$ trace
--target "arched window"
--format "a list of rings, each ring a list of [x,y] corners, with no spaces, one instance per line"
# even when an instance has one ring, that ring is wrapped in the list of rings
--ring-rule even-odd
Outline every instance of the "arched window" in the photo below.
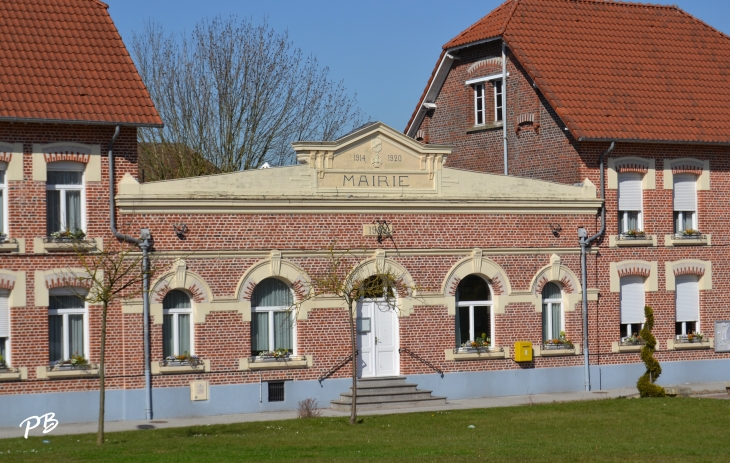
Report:
[[[85,165],[77,162],[62,161],[48,164],[47,169],[46,194],[47,204],[47,233],[49,237],[54,233],[69,233],[76,236],[85,229],[84,172]]]
[[[542,294],[543,305],[542,322],[543,342],[553,339],[558,339],[562,330],[562,293],[560,287],[554,283],[548,283],[543,287]]]
[[[290,352],[294,351],[293,332],[293,297],[291,289],[283,282],[275,278],[267,278],[256,285],[251,298],[252,313],[251,334],[251,351],[253,356],[257,356],[267,352],[272,352],[278,349],[284,349]]]
[[[618,197],[619,219],[620,234],[627,234],[630,232],[638,232],[643,230],[642,212],[643,208],[642,185],[642,174],[631,172],[622,172],[618,174]]]
[[[644,286],[645,278],[642,276],[624,276],[620,278],[620,294],[621,338],[637,335],[641,331],[645,318],[644,311],[645,301]]]
[[[675,294],[676,302],[676,315],[675,334],[678,336],[684,336],[695,333],[699,331],[699,277],[696,275],[680,275],[675,278],[676,286]]]
[[[456,294],[457,301],[456,322],[456,339],[457,347],[469,348],[473,342],[479,338],[487,347],[491,347],[493,338],[492,310],[492,298],[488,284],[484,279],[476,275],[469,275],[460,281]]]
[[[186,354],[193,356],[194,352],[192,314],[192,308],[190,299],[187,293],[179,290],[172,290],[167,293],[163,300],[163,354],[164,358]]]
[[[698,228],[697,221],[697,192],[696,190],[697,176],[693,174],[685,173],[673,175],[673,197],[675,234],[691,233]]]
[[[84,291],[80,288],[58,288],[51,291],[49,299],[48,324],[49,334],[49,361],[53,364],[71,359],[72,356],[82,356],[88,360],[87,319],[87,313],[85,299],[77,292]]]

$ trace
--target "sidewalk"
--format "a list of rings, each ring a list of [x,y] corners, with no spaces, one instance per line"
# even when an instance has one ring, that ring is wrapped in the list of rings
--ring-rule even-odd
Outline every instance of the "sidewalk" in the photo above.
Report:
[[[505,407],[535,404],[607,399],[622,397],[639,397],[635,387],[589,392],[572,392],[528,395],[448,400],[446,405],[437,406],[369,411],[357,412],[360,416],[435,411]],[[115,421],[105,423],[105,432],[112,432],[221,424],[297,419],[297,411],[277,411],[259,413],[159,419],[150,421]],[[730,399],[730,395],[725,392],[725,382],[701,383],[679,385],[684,392],[719,399]],[[52,431],[52,435],[95,433],[97,429],[97,422],[62,424]],[[0,439],[22,437],[25,428],[0,428]],[[348,416],[350,412],[341,412],[324,407],[322,417],[339,417]],[[42,426],[30,431],[29,436],[42,435]]]

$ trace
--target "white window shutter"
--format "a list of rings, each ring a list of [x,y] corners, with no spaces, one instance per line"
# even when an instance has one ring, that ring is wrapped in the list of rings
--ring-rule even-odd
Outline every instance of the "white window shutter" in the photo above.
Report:
[[[618,179],[619,179],[618,199],[620,211],[642,211],[642,174],[630,172],[632,173],[619,173]]]
[[[676,322],[693,322],[699,320],[699,293],[698,276],[694,275],[684,275],[675,277],[676,287]]]
[[[621,288],[620,296],[621,318],[621,324],[626,324],[643,323],[645,318],[644,313],[644,277],[638,276],[627,276],[621,278],[620,282]]]
[[[696,176],[693,174],[677,174],[673,176],[674,207],[674,211],[696,211]]]
[[[10,337],[10,329],[9,304],[7,295],[0,295],[0,337]]]

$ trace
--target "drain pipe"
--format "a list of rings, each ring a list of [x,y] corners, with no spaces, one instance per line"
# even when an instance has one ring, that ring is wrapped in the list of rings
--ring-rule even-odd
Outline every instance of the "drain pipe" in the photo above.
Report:
[[[152,239],[149,229],[141,229],[141,239],[139,239],[120,233],[116,227],[116,219],[114,185],[114,167],[113,150],[114,144],[120,133],[120,126],[117,125],[113,136],[108,146],[109,194],[110,192],[110,228],[115,237],[128,243],[138,246],[142,252],[143,282],[143,322],[144,356],[145,396],[145,416],[147,420],[152,420],[152,395],[150,361],[150,340],[149,317],[150,306],[149,301],[149,253],[152,243]]]
[[[587,273],[586,250],[590,243],[605,233],[606,223],[605,188],[604,173],[604,157],[612,152],[615,146],[615,142],[612,142],[608,150],[601,154],[599,159],[600,181],[600,186],[602,203],[601,214],[601,229],[594,235],[588,238],[585,228],[580,228],[578,232],[580,240],[581,252],[582,300],[583,323],[584,345],[584,369],[585,391],[589,392],[591,389],[589,365],[589,347],[588,324],[588,318]]]

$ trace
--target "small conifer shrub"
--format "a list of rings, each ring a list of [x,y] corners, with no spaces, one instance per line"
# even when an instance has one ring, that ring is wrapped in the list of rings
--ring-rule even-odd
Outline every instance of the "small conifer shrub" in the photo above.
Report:
[[[640,333],[640,337],[646,342],[641,351],[641,357],[646,366],[646,372],[638,379],[637,386],[641,397],[665,397],[666,394],[664,388],[654,383],[660,375],[662,371],[660,364],[653,356],[656,349],[657,342],[655,336],[651,332],[654,325],[654,319],[653,310],[650,306],[645,306],[645,313],[646,321]]]

